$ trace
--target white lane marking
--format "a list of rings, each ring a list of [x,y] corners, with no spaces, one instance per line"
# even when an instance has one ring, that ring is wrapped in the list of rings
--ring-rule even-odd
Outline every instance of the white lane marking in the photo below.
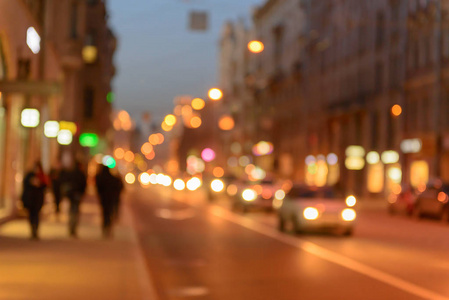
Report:
[[[214,206],[210,209],[212,214],[221,218],[239,225],[297,248],[323,259],[359,273],[389,285],[424,299],[441,300],[449,300],[449,298],[404,280],[361,263],[332,251],[326,249],[311,242],[306,241],[280,233],[276,230],[267,226],[235,214],[217,206]]]
[[[156,210],[155,215],[160,218],[174,220],[183,220],[191,218],[193,218],[196,214],[195,210],[191,209],[177,210],[163,209],[160,209]]]

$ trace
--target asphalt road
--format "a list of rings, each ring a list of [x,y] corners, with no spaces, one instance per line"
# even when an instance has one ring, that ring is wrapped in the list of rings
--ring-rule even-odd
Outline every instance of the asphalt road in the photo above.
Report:
[[[243,299],[247,300],[320,299],[449,299],[449,226],[433,221],[418,221],[399,216],[391,217],[381,210],[367,209],[360,211],[356,231],[353,237],[344,237],[327,234],[308,234],[297,236],[278,232],[275,227],[276,219],[274,215],[263,212],[254,212],[243,215],[229,211],[225,201],[219,201],[213,204],[206,203],[200,193],[180,192],[171,192],[167,189],[157,187],[148,189],[137,188],[130,192],[128,197],[135,219],[137,232],[152,280],[160,299]]]

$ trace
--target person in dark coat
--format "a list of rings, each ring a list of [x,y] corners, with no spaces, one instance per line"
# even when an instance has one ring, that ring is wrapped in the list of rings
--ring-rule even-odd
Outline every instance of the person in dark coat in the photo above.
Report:
[[[65,196],[69,199],[70,204],[69,217],[69,236],[77,238],[77,229],[79,221],[79,212],[80,204],[84,195],[86,188],[87,184],[87,180],[86,176],[83,171],[80,163],[76,162],[74,167],[71,169],[66,169],[61,172],[61,187],[63,191]]]
[[[123,189],[123,184],[120,178],[115,176],[111,174],[109,167],[105,166],[100,166],[100,169],[95,179],[96,183],[97,191],[102,209],[103,220],[103,224],[102,228],[104,237],[110,237],[112,232],[112,222],[116,212],[117,214],[121,190]]]
[[[38,161],[34,166],[33,170],[26,174],[23,183],[23,189],[22,200],[24,207],[28,210],[29,214],[29,221],[31,229],[31,238],[36,240],[39,239],[38,233],[39,221],[39,214],[44,202],[44,197],[45,189],[48,184],[48,179],[43,171],[42,166]]]
[[[61,189],[61,180],[60,176],[61,172],[61,168],[59,163],[57,163],[52,169],[51,167],[50,174],[51,186],[54,197],[55,207],[55,213],[59,215],[60,209],[60,205],[62,196]]]

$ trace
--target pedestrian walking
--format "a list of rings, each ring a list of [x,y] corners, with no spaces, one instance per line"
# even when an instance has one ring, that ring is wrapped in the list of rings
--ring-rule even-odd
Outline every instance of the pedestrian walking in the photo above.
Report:
[[[120,193],[123,188],[123,184],[120,178],[111,174],[109,167],[105,166],[100,166],[99,172],[96,177],[96,183],[97,191],[102,209],[103,223],[102,228],[104,237],[110,237],[112,233],[112,225],[114,218],[118,212],[118,208],[120,199]]]
[[[76,162],[72,168],[67,170],[63,170],[61,174],[61,186],[65,196],[69,199],[70,204],[69,217],[69,236],[77,238],[77,229],[79,221],[79,212],[80,204],[84,195],[86,189],[87,181],[86,175],[85,175],[79,162]]]
[[[43,171],[42,166],[40,162],[36,162],[32,170],[26,174],[23,183],[23,189],[22,200],[24,207],[28,210],[29,216],[29,221],[31,229],[31,238],[37,240],[39,239],[38,231],[39,223],[39,214],[44,202],[44,197],[45,189],[48,184],[48,179]]]
[[[54,198],[55,209],[55,213],[58,215],[60,211],[60,205],[62,196],[61,187],[61,166],[59,162],[58,162],[54,165],[55,166],[51,168],[49,176],[50,176],[51,186]]]

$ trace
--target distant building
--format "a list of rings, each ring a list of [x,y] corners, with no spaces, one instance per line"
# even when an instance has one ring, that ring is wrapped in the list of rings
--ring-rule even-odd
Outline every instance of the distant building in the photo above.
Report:
[[[271,168],[277,176],[316,185],[339,183],[348,191],[367,196],[382,196],[400,182],[409,183],[415,186],[426,183],[429,178],[438,177],[449,183],[449,121],[446,115],[449,108],[449,86],[447,69],[449,60],[449,4],[445,1],[367,0],[337,1],[289,0],[267,0],[253,15],[254,28],[249,30],[252,38],[262,41],[266,47],[262,53],[250,56],[246,62],[237,62],[232,53],[239,53],[247,47],[242,43],[236,43],[235,24],[226,24],[222,36],[221,81],[236,104],[250,103],[249,110],[241,114],[253,122],[254,129],[249,136],[243,136],[242,141],[270,140],[274,145]],[[235,92],[239,84],[234,80],[243,74],[247,80],[244,91]],[[236,132],[243,130],[241,124],[237,123]],[[245,71],[239,70],[244,65]]]

